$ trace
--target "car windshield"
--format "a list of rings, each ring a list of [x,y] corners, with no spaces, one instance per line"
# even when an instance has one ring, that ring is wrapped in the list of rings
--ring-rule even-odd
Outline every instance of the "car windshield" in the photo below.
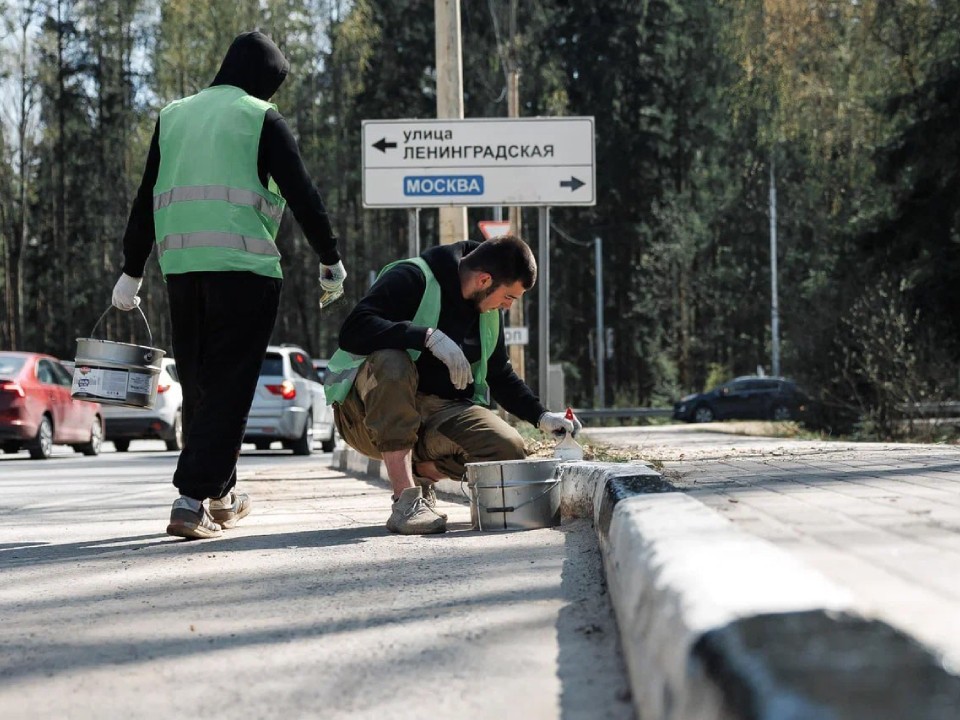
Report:
[[[26,361],[26,356],[7,355],[5,356],[0,356],[0,376],[9,377],[15,376],[22,368]]]
[[[269,353],[265,357],[261,367],[260,374],[262,376],[283,376],[283,359],[281,354]]]
[[[179,377],[177,371],[176,365],[171,363],[166,368],[167,372],[174,381],[179,383]]]

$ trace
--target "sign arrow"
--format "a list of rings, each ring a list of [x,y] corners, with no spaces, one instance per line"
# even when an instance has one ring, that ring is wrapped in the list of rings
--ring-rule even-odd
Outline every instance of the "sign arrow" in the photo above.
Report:
[[[571,176],[571,179],[568,181],[564,180],[559,183],[560,187],[569,187],[571,191],[575,191],[586,184],[584,182],[575,177]]]
[[[382,138],[377,142],[371,145],[385,154],[387,148],[397,148],[397,142],[388,142],[386,138]]]

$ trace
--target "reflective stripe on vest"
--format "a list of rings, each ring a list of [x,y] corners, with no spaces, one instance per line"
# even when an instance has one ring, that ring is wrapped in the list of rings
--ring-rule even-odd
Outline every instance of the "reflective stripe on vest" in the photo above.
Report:
[[[345,400],[366,357],[350,353],[338,348],[332,356],[328,365],[324,381],[327,404],[341,403]],[[475,404],[490,405],[489,389],[486,383],[487,362],[496,346],[500,331],[500,313],[494,309],[480,314],[481,358],[470,366],[474,376],[474,395],[472,400]],[[440,313],[440,288],[428,264],[419,257],[389,263],[379,274],[377,279],[398,263],[409,262],[420,268],[426,278],[426,286],[412,324],[435,327]],[[414,362],[419,358],[420,350],[407,349],[408,353]]]
[[[177,187],[154,196],[153,201],[153,208],[154,212],[166,207],[173,203],[192,201],[217,200],[226,202],[236,205],[244,205],[253,207],[279,224],[283,214],[283,206],[276,205],[257,193],[243,189],[217,185]]]
[[[157,244],[160,257],[169,250],[178,250],[205,247],[214,247],[245,251],[253,254],[280,257],[280,253],[273,242],[259,238],[248,237],[234,234],[213,232],[199,232],[186,234],[168,235]]]

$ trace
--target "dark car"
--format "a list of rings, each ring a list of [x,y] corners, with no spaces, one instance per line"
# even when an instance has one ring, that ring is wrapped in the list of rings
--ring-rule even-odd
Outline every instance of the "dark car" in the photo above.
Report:
[[[100,404],[76,399],[71,396],[72,376],[56,358],[44,354],[0,351],[0,446],[4,453],[14,454],[25,448],[35,460],[50,458],[54,444],[65,444],[86,455],[99,455],[103,436],[103,422]]]
[[[707,392],[688,395],[674,404],[673,419],[689,422],[710,422],[723,419],[765,419],[782,421],[800,418],[806,411],[809,399],[794,381],[779,377],[746,376],[737,378]]]

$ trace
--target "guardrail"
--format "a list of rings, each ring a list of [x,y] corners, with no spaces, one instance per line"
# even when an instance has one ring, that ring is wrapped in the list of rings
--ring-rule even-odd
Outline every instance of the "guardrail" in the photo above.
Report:
[[[671,417],[673,412],[672,408],[654,408],[637,407],[633,408],[618,408],[574,409],[575,414],[582,420],[606,418],[626,418],[649,417]]]
[[[953,418],[960,417],[960,402],[954,401],[944,401],[940,402],[922,402],[897,405],[897,410],[906,418]]]

